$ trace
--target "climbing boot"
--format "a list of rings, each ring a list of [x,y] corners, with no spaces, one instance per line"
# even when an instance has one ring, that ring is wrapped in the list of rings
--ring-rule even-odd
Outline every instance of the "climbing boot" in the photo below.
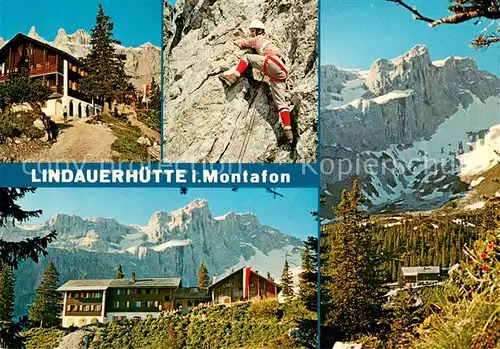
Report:
[[[225,72],[221,74],[220,73],[219,77],[221,80],[229,86],[231,86],[238,81],[238,75],[235,73],[227,72]]]
[[[292,143],[293,141],[293,131],[291,127],[292,126],[285,126],[284,128],[284,132],[286,139],[289,143]]]

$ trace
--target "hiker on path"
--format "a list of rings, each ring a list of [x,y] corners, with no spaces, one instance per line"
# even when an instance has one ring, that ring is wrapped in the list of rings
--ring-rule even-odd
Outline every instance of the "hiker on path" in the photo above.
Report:
[[[68,107],[64,106],[63,111],[63,115],[64,123],[68,122],[67,121],[68,114],[67,109],[67,108]]]
[[[237,66],[235,71],[231,70],[225,72],[220,75],[221,80],[230,86],[237,82],[239,77],[244,73],[249,65],[254,68],[262,72],[264,75],[269,77],[269,85],[273,99],[279,111],[279,115],[283,124],[285,136],[289,142],[293,142],[293,134],[291,124],[290,112],[286,98],[286,80],[288,76],[288,72],[281,51],[272,40],[265,35],[265,26],[261,21],[255,20],[250,23],[250,28],[251,37],[234,41],[234,44],[241,48],[253,48],[258,54],[247,54],[242,58]]]
[[[48,141],[57,142],[58,130],[56,123],[44,113],[42,113],[42,121],[44,125],[45,130],[47,133],[48,137]]]

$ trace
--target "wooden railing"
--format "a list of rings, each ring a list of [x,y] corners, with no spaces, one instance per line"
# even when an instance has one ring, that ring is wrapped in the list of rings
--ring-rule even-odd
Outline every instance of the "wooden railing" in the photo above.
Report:
[[[30,77],[32,75],[41,75],[45,74],[56,73],[57,71],[57,66],[55,65],[42,66],[44,65],[30,69],[29,73]]]

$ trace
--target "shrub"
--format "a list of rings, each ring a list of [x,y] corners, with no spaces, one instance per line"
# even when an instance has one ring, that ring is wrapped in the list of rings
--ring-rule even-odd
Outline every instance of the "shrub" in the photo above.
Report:
[[[311,347],[301,345],[293,338],[288,335],[290,330],[299,326],[298,322],[280,320],[279,316],[284,310],[282,305],[275,301],[263,301],[256,303],[242,303],[227,307],[223,305],[207,306],[199,306],[186,316],[174,315],[163,316],[157,319],[131,320],[107,324],[98,330],[91,347],[92,349],[105,348],[173,348],[199,349],[210,348],[244,348],[251,349],[264,348],[283,349]],[[287,317],[285,310],[283,320]]]
[[[137,119],[142,122],[150,128],[158,132],[161,132],[161,112],[157,110],[155,110],[150,109],[150,110],[137,111]]]
[[[39,328],[33,328],[21,334],[25,340],[26,349],[52,349],[57,347],[62,338],[65,334],[65,331],[59,329],[51,328],[47,329]]]
[[[22,134],[29,138],[40,138],[45,135],[45,131],[37,128],[33,126],[33,123],[36,118],[32,113],[20,112],[16,113],[8,113],[0,114],[0,135],[7,137],[20,137]]]

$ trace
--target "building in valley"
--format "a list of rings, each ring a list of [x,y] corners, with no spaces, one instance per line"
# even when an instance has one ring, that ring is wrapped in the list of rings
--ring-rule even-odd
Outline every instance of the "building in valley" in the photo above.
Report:
[[[53,92],[48,101],[42,107],[42,111],[47,115],[53,118],[58,118],[63,116],[64,107],[66,107],[70,117],[83,117],[94,115],[98,110],[102,111],[102,103],[97,103],[80,91],[80,79],[88,74],[81,67],[78,59],[63,51],[46,43],[20,33],[18,33],[0,49],[0,83],[6,81],[14,74],[18,73],[21,59],[27,60],[30,78],[43,80]]]
[[[426,285],[439,282],[441,279],[441,270],[439,266],[421,266],[417,267],[401,267],[406,287],[414,287]]]
[[[185,313],[193,306],[211,301],[210,293],[191,287],[183,288],[180,278],[136,278],[133,274],[130,279],[71,280],[67,282],[58,289],[63,295],[62,327],[81,326],[98,322],[102,323],[132,318],[144,318],[148,316],[157,317],[163,312],[176,311]]]
[[[221,304],[230,304],[234,302],[251,301],[266,299],[277,299],[278,295],[281,290],[280,286],[273,281],[266,278],[260,275],[249,267],[243,267],[227,276],[216,281],[209,287],[209,292],[211,292],[213,302]]]

